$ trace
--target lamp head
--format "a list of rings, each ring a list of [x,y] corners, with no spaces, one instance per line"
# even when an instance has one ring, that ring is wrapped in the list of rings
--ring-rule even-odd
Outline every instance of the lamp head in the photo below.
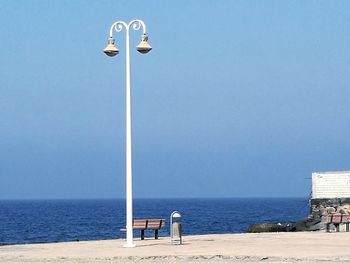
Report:
[[[112,57],[118,54],[119,52],[119,51],[115,45],[115,39],[114,41],[113,37],[109,37],[107,46],[103,51],[105,54],[111,57]]]
[[[148,42],[148,36],[145,34],[143,34],[141,38],[141,42],[136,46],[137,51],[143,54],[145,54],[152,50],[152,48]]]

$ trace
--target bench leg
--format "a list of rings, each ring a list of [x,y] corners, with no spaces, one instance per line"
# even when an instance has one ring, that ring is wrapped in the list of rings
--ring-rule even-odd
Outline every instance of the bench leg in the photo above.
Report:
[[[155,229],[155,239],[158,239],[158,229]]]
[[[144,230],[142,228],[141,233],[141,240],[144,240],[145,235],[144,234]]]

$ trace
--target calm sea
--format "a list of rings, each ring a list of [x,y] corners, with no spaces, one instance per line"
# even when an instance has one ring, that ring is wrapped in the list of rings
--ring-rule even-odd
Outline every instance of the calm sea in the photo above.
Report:
[[[11,244],[81,240],[111,239],[124,237],[125,233],[119,230],[125,226],[125,200],[47,200],[45,201],[0,201],[0,244]],[[182,213],[183,234],[235,233],[243,232],[253,223],[269,221],[278,222],[292,222],[305,217],[308,212],[308,199],[285,198],[287,199],[138,199],[134,200],[134,218],[163,218],[167,220],[165,228],[160,231],[161,236],[169,235],[169,216],[174,209]],[[146,232],[146,236],[152,236],[153,232]],[[139,232],[135,230],[135,235],[139,237]]]

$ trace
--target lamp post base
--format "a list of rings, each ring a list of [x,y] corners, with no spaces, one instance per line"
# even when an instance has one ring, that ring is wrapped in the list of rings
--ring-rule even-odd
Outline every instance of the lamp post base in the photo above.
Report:
[[[132,243],[130,244],[127,243],[122,246],[125,248],[132,248],[136,247],[136,245]]]

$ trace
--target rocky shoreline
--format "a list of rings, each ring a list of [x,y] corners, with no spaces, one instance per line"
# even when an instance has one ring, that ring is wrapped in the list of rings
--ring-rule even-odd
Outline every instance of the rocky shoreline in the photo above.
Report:
[[[333,215],[350,215],[350,198],[334,198],[330,199],[310,199],[310,212],[307,218],[300,220],[296,222],[288,222],[284,223],[276,222],[266,222],[254,224],[249,227],[246,232],[249,233],[274,232],[288,232],[311,231],[326,231],[327,225],[327,220],[328,216]],[[329,231],[333,232],[336,231],[336,226],[333,224],[329,224]]]

